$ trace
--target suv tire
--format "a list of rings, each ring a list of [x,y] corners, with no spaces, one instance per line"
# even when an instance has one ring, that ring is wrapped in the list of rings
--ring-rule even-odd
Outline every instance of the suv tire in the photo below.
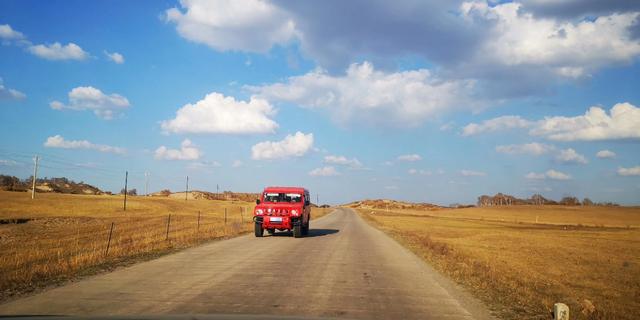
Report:
[[[254,229],[255,237],[263,237],[263,235],[264,229],[263,229],[261,224],[255,223],[254,225]]]
[[[293,234],[294,238],[301,238],[302,236],[302,226],[300,225],[294,225],[293,230]]]

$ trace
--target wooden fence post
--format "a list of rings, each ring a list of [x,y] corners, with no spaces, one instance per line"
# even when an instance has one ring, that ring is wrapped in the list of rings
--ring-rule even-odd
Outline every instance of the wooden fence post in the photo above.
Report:
[[[105,258],[108,254],[108,252],[109,250],[112,237],[112,233],[114,228],[114,222],[112,222],[109,234],[108,241],[108,242],[105,253]]]
[[[197,227],[197,234],[199,234],[200,223],[201,215],[201,211],[198,211]]]
[[[168,240],[169,236],[170,223],[171,219],[171,214],[169,214],[167,224],[166,235],[166,239],[164,240]]]

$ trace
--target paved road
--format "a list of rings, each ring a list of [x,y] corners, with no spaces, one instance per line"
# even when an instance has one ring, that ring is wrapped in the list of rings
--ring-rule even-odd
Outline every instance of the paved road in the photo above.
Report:
[[[126,315],[181,314],[264,314],[369,319],[490,319],[484,307],[386,235],[370,226],[350,209],[340,209],[312,223],[309,237],[298,239],[280,235],[262,238],[247,236],[215,242],[121,269],[111,273],[95,276],[32,296],[0,305],[0,315],[17,314]]]

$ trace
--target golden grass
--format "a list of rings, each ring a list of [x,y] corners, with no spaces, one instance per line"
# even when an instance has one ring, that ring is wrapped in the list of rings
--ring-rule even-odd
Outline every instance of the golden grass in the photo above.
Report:
[[[498,208],[475,208],[433,211],[399,210],[388,212],[382,210],[360,209],[360,214],[396,238],[441,271],[468,288],[489,305],[500,317],[508,319],[548,319],[554,302],[565,302],[571,307],[572,319],[637,319],[640,314],[640,231],[638,227],[640,219],[640,208],[590,207],[543,207],[515,206]],[[596,312],[588,315],[583,314],[581,305],[586,298],[596,306]]]
[[[12,222],[22,219],[23,223],[0,223],[0,300],[50,284],[72,278],[78,274],[89,273],[108,268],[119,262],[158,255],[172,250],[193,246],[205,241],[239,235],[252,230],[252,211],[254,206],[252,202],[183,199],[146,197],[128,197],[127,211],[123,211],[121,196],[101,196],[50,194],[38,194],[34,201],[28,193],[0,192],[0,221]],[[327,213],[330,209],[314,208],[312,214],[314,220]]]

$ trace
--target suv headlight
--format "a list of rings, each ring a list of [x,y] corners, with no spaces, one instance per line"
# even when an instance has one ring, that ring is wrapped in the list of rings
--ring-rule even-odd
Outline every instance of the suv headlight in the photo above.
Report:
[[[291,210],[291,214],[294,216],[297,216],[298,215],[298,211],[294,209],[295,210]]]
[[[261,209],[256,209],[256,215],[263,215],[264,211]]]

